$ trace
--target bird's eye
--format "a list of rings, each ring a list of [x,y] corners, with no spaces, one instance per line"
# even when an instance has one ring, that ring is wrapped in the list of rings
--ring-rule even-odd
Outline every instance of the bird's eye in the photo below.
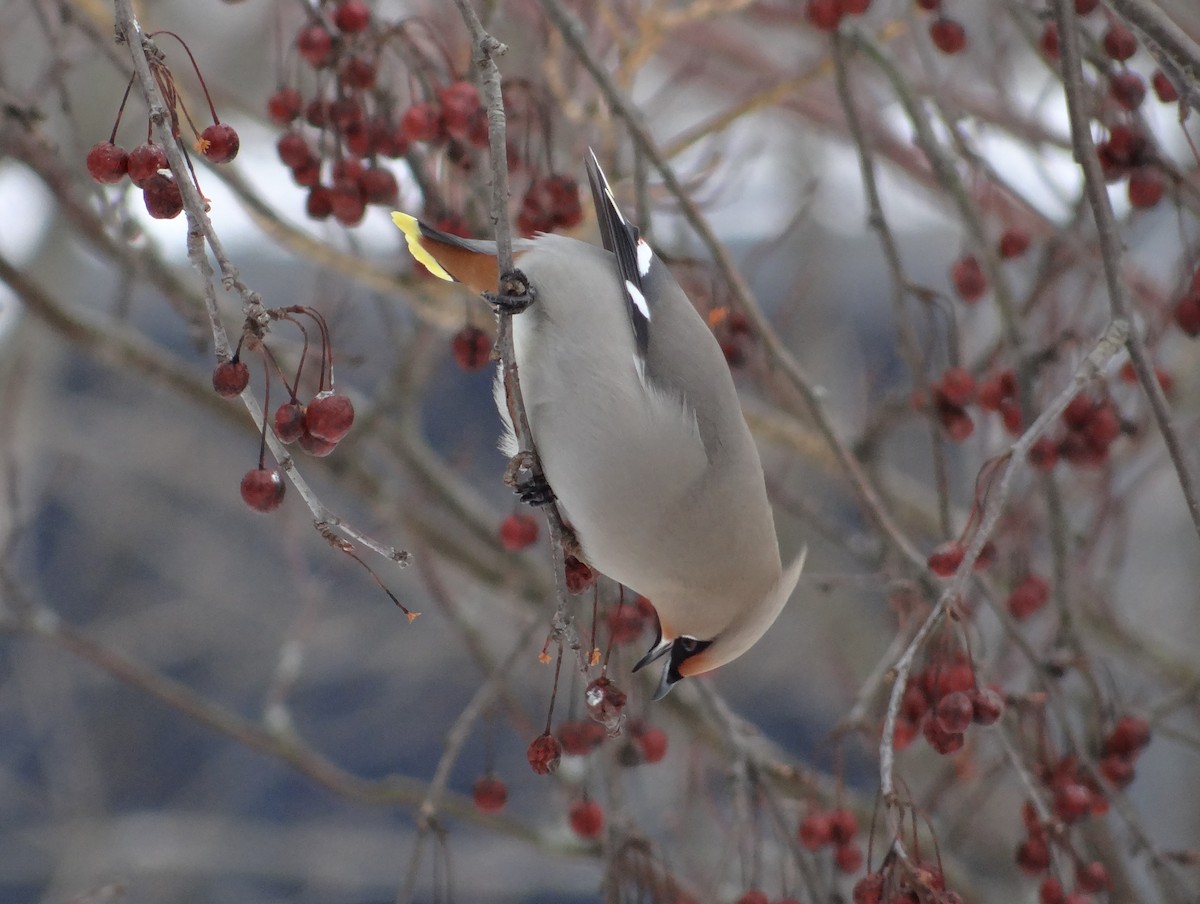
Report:
[[[690,654],[694,653],[700,645],[700,641],[694,637],[684,635],[678,638],[678,642],[683,652]]]

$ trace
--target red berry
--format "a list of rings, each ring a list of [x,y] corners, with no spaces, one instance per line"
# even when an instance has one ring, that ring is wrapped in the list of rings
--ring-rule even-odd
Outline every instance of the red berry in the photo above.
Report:
[[[966,303],[974,303],[980,300],[987,290],[987,281],[979,262],[973,255],[966,255],[954,263],[951,269],[951,277],[955,290]]]
[[[1129,71],[1122,71],[1113,74],[1109,81],[1109,96],[1122,108],[1129,111],[1135,110],[1141,105],[1145,98],[1145,84],[1140,75]]]
[[[599,723],[608,724],[619,718],[627,700],[627,696],[607,676],[603,675],[589,682],[585,690],[584,699],[586,708],[591,718]]]
[[[284,497],[286,486],[279,471],[275,469],[257,468],[246,473],[242,479],[240,489],[243,500],[251,508],[260,512],[271,512],[279,507]]]
[[[1053,802],[1053,808],[1056,816],[1065,822],[1070,823],[1077,821],[1088,815],[1091,809],[1092,801],[1092,795],[1088,788],[1079,783],[1071,782],[1060,786],[1056,789]]]
[[[280,136],[277,142],[277,152],[281,162],[290,169],[295,169],[304,165],[314,157],[303,136],[296,132],[287,132]]]
[[[1103,757],[1099,763],[1099,770],[1107,781],[1119,788],[1124,787],[1131,783],[1135,776],[1135,767],[1128,757],[1118,754],[1110,754]]]
[[[810,24],[819,29],[829,31],[836,29],[844,13],[841,0],[807,0],[805,7],[805,16]]]
[[[575,756],[583,756],[589,754],[600,746],[607,735],[602,725],[588,719],[566,721],[560,724],[558,731],[558,736],[563,754]]]
[[[540,735],[531,742],[527,751],[527,759],[535,774],[544,775],[554,772],[560,763],[562,750],[558,741],[548,733]]]
[[[1064,900],[1064,904],[1093,904],[1093,899],[1088,895],[1077,891],[1067,896]]]
[[[349,398],[343,394],[327,391],[313,399],[308,405],[306,411],[306,422],[308,431],[314,436],[337,444],[349,431],[354,421],[354,408]]]
[[[832,842],[832,826],[829,816],[820,812],[813,812],[805,816],[800,822],[797,835],[799,843],[808,850],[815,851]]]
[[[1048,581],[1043,577],[1034,573],[1028,573],[1013,588],[1007,600],[1007,607],[1011,615],[1018,620],[1025,618],[1042,608],[1049,598],[1050,588]]]
[[[572,802],[569,809],[568,816],[569,823],[573,831],[582,838],[589,839],[597,839],[602,832],[604,824],[604,817],[603,810],[597,802],[589,799]]]
[[[1176,305],[1173,312],[1173,318],[1182,331],[1191,337],[1200,336],[1200,291],[1194,290],[1182,298]]]
[[[332,34],[320,23],[311,23],[300,30],[296,39],[296,47],[302,58],[311,66],[316,69],[324,68],[332,64],[336,58]]]
[[[668,744],[668,736],[662,728],[653,727],[644,727],[634,734],[634,740],[640,750],[643,762],[653,764],[660,762],[666,755]]]
[[[1024,255],[1030,245],[1030,238],[1027,232],[1011,226],[1003,232],[998,243],[998,252],[1001,258],[1010,259]]]
[[[310,190],[305,203],[306,214],[313,220],[324,220],[331,216],[333,208],[331,192],[326,186],[314,185]]]
[[[412,141],[437,142],[443,139],[446,135],[444,122],[438,109],[432,103],[425,102],[414,104],[404,113],[401,122],[402,127],[407,140]]]
[[[1138,167],[1130,173],[1127,190],[1130,203],[1133,208],[1146,209],[1156,206],[1163,197],[1165,190],[1165,183],[1161,173],[1157,168],[1145,167]]]
[[[487,365],[491,359],[492,341],[485,331],[472,325],[468,325],[459,330],[452,339],[452,354],[457,364],[466,371],[477,371]]]
[[[595,584],[595,572],[585,563],[574,556],[569,555],[565,558],[564,567],[564,577],[567,590],[573,595],[582,593]]]
[[[1149,743],[1151,736],[1151,731],[1148,723],[1144,719],[1134,716],[1126,716],[1119,718],[1104,743],[1103,748],[1105,754],[1116,754],[1128,757],[1132,757]]]
[[[331,103],[327,98],[315,97],[305,107],[304,118],[307,123],[315,128],[323,129],[329,126],[331,121]]]
[[[1061,884],[1057,878],[1051,876],[1044,879],[1039,888],[1039,900],[1040,904],[1064,904],[1065,898],[1065,894]]]
[[[933,718],[927,718],[924,723],[922,733],[931,748],[941,755],[948,755],[954,753],[961,749],[965,742],[964,735],[959,732],[947,732],[942,729],[937,719]]]
[[[86,164],[90,177],[97,182],[104,184],[117,184],[127,174],[129,155],[124,149],[110,142],[106,141],[95,144],[89,151],[86,158]]]
[[[1043,54],[1054,61],[1059,57],[1059,35],[1057,24],[1053,22],[1047,22],[1044,27],[1039,42],[1039,46]]]
[[[1036,875],[1047,869],[1050,864],[1050,853],[1048,845],[1044,837],[1039,835],[1029,838],[1018,847],[1016,858],[1017,865],[1027,874]]]
[[[845,808],[837,808],[829,812],[830,836],[835,844],[844,845],[852,841],[857,833],[858,828],[856,816],[853,812]]]
[[[470,81],[461,80],[437,91],[438,99],[442,112],[442,117],[447,134],[458,142],[465,144],[472,142],[472,132],[483,110],[478,90]],[[486,124],[486,113],[483,120]]]
[[[1074,430],[1083,430],[1092,419],[1096,406],[1092,399],[1085,393],[1078,393],[1071,400],[1063,411],[1061,417],[1065,425]]]
[[[1099,0],[1075,0],[1074,4],[1077,15],[1083,16],[1089,14],[1097,8]]]
[[[337,444],[316,436],[309,431],[306,425],[304,430],[299,439],[299,444],[304,451],[315,457],[326,457],[333,452]]]
[[[1028,461],[1033,468],[1046,472],[1052,471],[1057,462],[1058,452],[1057,445],[1051,438],[1043,436],[1036,440],[1031,446],[1028,453]]]
[[[981,689],[974,689],[967,693],[972,705],[972,720],[978,724],[985,726],[991,725],[998,721],[1003,713],[1005,704],[1002,695],[991,687]]]
[[[839,871],[848,875],[856,872],[861,868],[864,858],[862,850],[857,844],[847,843],[837,847],[834,858],[836,867]]]
[[[366,30],[370,23],[371,14],[368,5],[362,0],[345,0],[338,5],[333,14],[333,21],[339,30],[348,33],[356,33]]]
[[[974,706],[966,693],[961,691],[955,691],[944,696],[938,703],[934,711],[934,718],[942,731],[948,734],[963,733],[969,726],[974,716]]]
[[[964,27],[956,20],[940,16],[930,24],[929,31],[932,42],[938,50],[947,55],[954,55],[964,50],[966,46],[966,36]]]
[[[339,81],[346,88],[350,90],[368,90],[375,86],[377,75],[377,66],[372,62],[362,57],[352,56],[343,63],[339,71]]]
[[[886,878],[882,872],[875,872],[867,875],[855,884],[852,891],[852,898],[853,904],[882,904]]]
[[[970,372],[961,367],[949,367],[943,373],[938,388],[942,396],[950,403],[957,406],[964,406],[970,403],[974,395],[975,389],[975,381]]]
[[[1105,866],[1100,861],[1094,861],[1086,864],[1081,863],[1076,866],[1076,880],[1077,888],[1085,892],[1101,892],[1108,888],[1109,878]]]
[[[499,534],[502,546],[508,551],[513,552],[527,548],[536,542],[538,535],[538,525],[536,520],[530,515],[523,513],[514,513],[507,516],[502,522],[499,529]]]
[[[365,215],[366,207],[366,201],[359,183],[356,179],[341,179],[336,181],[330,189],[330,198],[333,216],[344,226],[354,226],[361,222]]]
[[[220,363],[215,367],[212,377],[212,384],[215,391],[224,398],[233,398],[241,394],[249,383],[249,371],[247,365],[236,358]]]
[[[168,162],[165,152],[162,147],[151,143],[146,143],[135,147],[128,155],[128,174],[134,185],[143,189],[152,177],[159,174],[159,170],[168,169]]]
[[[274,415],[274,430],[279,440],[285,444],[289,444],[300,439],[306,430],[306,423],[305,408],[296,399],[279,406]]]
[[[398,197],[398,183],[393,173],[389,169],[382,167],[372,167],[365,170],[359,180],[359,184],[363,195],[368,204],[387,205],[394,205]]]
[[[496,777],[491,775],[480,776],[473,784],[472,793],[474,805],[481,813],[492,814],[500,812],[506,804],[508,794],[506,785]]]
[[[151,217],[158,219],[171,219],[179,215],[183,209],[183,200],[178,184],[169,176],[157,173],[146,181],[143,187],[143,195],[146,208]]]
[[[300,114],[303,104],[303,97],[295,87],[281,87],[270,96],[267,103],[268,116],[275,125],[286,126],[296,119]]]
[[[1178,100],[1178,92],[1174,84],[1165,74],[1161,69],[1157,69],[1152,75],[1151,82],[1154,91],[1159,101],[1163,103],[1171,103]]]
[[[928,558],[927,564],[931,572],[940,577],[947,578],[953,575],[962,561],[965,551],[963,545],[957,541],[947,541],[935,548]]]
[[[215,123],[202,130],[200,137],[201,153],[211,162],[215,164],[229,162],[235,158],[240,147],[240,139],[235,129],[226,123]]]
[[[1132,57],[1137,51],[1137,41],[1132,31],[1127,27],[1119,22],[1114,20],[1103,36],[1102,42],[1105,51],[1114,61],[1125,61]]]

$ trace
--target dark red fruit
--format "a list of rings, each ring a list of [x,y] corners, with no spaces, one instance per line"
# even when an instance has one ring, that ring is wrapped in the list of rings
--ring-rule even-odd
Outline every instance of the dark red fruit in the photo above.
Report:
[[[334,443],[340,442],[349,431],[354,421],[354,407],[349,398],[341,393],[327,391],[313,399],[308,405],[306,411],[306,421],[308,430],[313,436]]]
[[[1159,69],[1152,74],[1151,83],[1154,91],[1159,101],[1163,103],[1169,103],[1176,102],[1179,96],[1176,88],[1173,82],[1167,77],[1163,71]]]
[[[965,255],[953,264],[951,270],[951,279],[956,291],[963,300],[968,303],[974,303],[980,300],[987,290],[987,282],[981,266],[974,255]]]
[[[1132,207],[1140,209],[1147,209],[1156,206],[1163,197],[1165,190],[1165,183],[1162,174],[1157,168],[1145,167],[1138,167],[1131,172],[1128,183],[1128,197]]]
[[[330,189],[330,199],[333,216],[344,226],[354,226],[360,223],[365,216],[366,208],[366,201],[359,183],[357,179],[341,179],[336,181]]]
[[[324,220],[331,216],[333,208],[331,192],[326,186],[314,185],[310,190],[305,203],[306,215],[315,220]]]
[[[830,31],[836,29],[844,14],[841,0],[807,0],[804,11],[806,19],[814,27],[821,30]]]
[[[980,725],[987,726],[994,724],[1002,716],[1004,709],[1004,700],[1000,693],[991,688],[984,688],[971,690],[968,695],[972,705],[972,720]]]
[[[1119,788],[1124,787],[1132,782],[1135,776],[1135,769],[1133,763],[1125,756],[1117,754],[1109,754],[1101,759],[1099,763],[1099,771],[1109,782]]]
[[[573,596],[583,592],[594,585],[596,577],[594,571],[586,564],[574,556],[565,557],[564,568],[564,576],[566,588]]]
[[[476,371],[486,366],[491,359],[492,341],[486,332],[477,327],[469,325],[459,330],[452,339],[452,354],[457,364],[466,371]]]
[[[944,696],[938,703],[934,711],[934,718],[937,722],[940,729],[947,734],[962,733],[968,728],[973,718],[974,708],[968,695],[961,691],[955,691]]]
[[[235,158],[240,148],[240,139],[235,129],[226,123],[215,123],[202,130],[200,137],[201,153],[211,162],[215,164],[229,162]]]
[[[299,439],[299,444],[304,451],[315,457],[325,457],[332,453],[337,444],[313,435],[306,427]]]
[[[450,137],[461,143],[471,143],[472,132],[478,117],[483,111],[478,90],[470,81],[460,80],[444,88],[440,88],[437,92],[445,130]]]
[[[1054,813],[1060,819],[1067,823],[1078,821],[1090,813],[1092,802],[1092,794],[1086,786],[1075,782],[1069,782],[1059,786],[1055,791],[1053,802]]]
[[[853,904],[882,904],[886,878],[882,872],[870,873],[855,884],[852,891],[852,898]]]
[[[97,182],[104,184],[116,184],[128,173],[129,154],[122,148],[109,141],[96,143],[89,151],[86,158],[86,164],[90,177]]]
[[[332,34],[320,23],[312,23],[301,29],[296,38],[296,47],[302,58],[312,67],[318,69],[326,67],[332,64],[336,58]]]
[[[1113,74],[1109,81],[1109,96],[1122,108],[1129,111],[1135,110],[1144,102],[1146,90],[1145,84],[1140,75],[1130,71],[1122,71]]]
[[[295,400],[280,405],[274,415],[274,430],[279,440],[285,444],[289,444],[298,440],[303,436],[306,426],[305,407]]]
[[[1181,330],[1191,337],[1200,336],[1200,291],[1193,291],[1181,298],[1173,310],[1173,318]]]
[[[1027,251],[1030,245],[1030,238],[1027,232],[1011,226],[1003,232],[998,243],[998,251],[1001,258],[1010,259],[1021,256]]]
[[[647,764],[654,764],[659,762],[665,757],[668,746],[668,736],[662,728],[652,727],[641,727],[632,733],[634,742],[640,750],[642,761]]]
[[[1046,472],[1052,471],[1057,462],[1058,454],[1057,444],[1052,438],[1043,436],[1036,440],[1029,449],[1028,456],[1028,461],[1033,468]]]
[[[929,31],[932,42],[938,50],[947,55],[954,55],[964,50],[966,46],[966,33],[962,25],[956,20],[945,17],[939,17],[930,24]]]
[[[830,837],[836,845],[845,845],[853,840],[858,830],[857,818],[853,812],[845,808],[837,808],[829,812]]]
[[[439,110],[432,103],[424,102],[415,104],[404,113],[401,122],[404,133],[408,141],[438,142],[446,136],[445,126]]]
[[[244,502],[252,509],[262,512],[271,512],[279,507],[284,497],[286,486],[279,471],[275,469],[257,468],[246,473],[241,482],[240,490]]]
[[[950,367],[944,371],[937,388],[943,398],[952,405],[963,406],[969,404],[975,393],[975,381],[970,372],[961,367]]]
[[[808,850],[816,851],[832,842],[832,828],[829,816],[821,812],[813,812],[805,816],[800,822],[797,835],[799,843]]]
[[[751,888],[746,891],[736,900],[735,904],[770,904],[770,900],[766,893],[759,889],[755,888]]]
[[[584,701],[589,715],[594,721],[607,724],[619,718],[627,702],[627,695],[618,688],[605,674],[589,682],[585,690]]]
[[[598,838],[602,832],[604,824],[604,817],[603,810],[597,802],[589,799],[572,802],[569,808],[568,817],[569,823],[573,831],[582,838],[589,839]]]
[[[1039,888],[1039,904],[1064,904],[1066,896],[1061,884],[1057,878],[1052,876],[1044,879]]]
[[[527,759],[531,767],[536,774],[545,775],[553,772],[557,769],[561,759],[562,750],[560,744],[552,735],[546,733],[539,736],[532,741],[527,750]]]
[[[1016,863],[1021,870],[1031,875],[1036,875],[1047,869],[1050,864],[1050,853],[1047,841],[1041,835],[1028,838],[1017,848]]]
[[[563,753],[573,756],[585,756],[597,749],[607,736],[604,727],[589,719],[563,721],[558,728],[558,738]]]
[[[338,5],[333,14],[333,21],[339,30],[346,33],[356,33],[366,30],[370,23],[371,14],[369,6],[362,0],[345,0]]]
[[[369,204],[394,206],[397,200],[399,187],[395,176],[389,169],[382,167],[372,167],[365,170],[358,181],[365,200]]]
[[[295,120],[300,114],[303,104],[303,97],[295,87],[281,87],[270,96],[267,103],[268,116],[275,125],[286,126]]]
[[[1105,741],[1103,747],[1103,753],[1108,754],[1115,754],[1127,757],[1132,757],[1149,744],[1151,737],[1151,728],[1144,718],[1133,716],[1125,716],[1118,719]]]
[[[134,185],[140,188],[144,188],[151,178],[159,173],[159,171],[168,168],[168,162],[165,152],[162,147],[151,143],[145,143],[136,147],[129,153],[127,167],[129,176]]]
[[[928,557],[927,564],[931,572],[940,577],[947,578],[953,576],[963,559],[965,552],[963,545],[957,541],[948,541],[939,545]]]
[[[538,533],[538,525],[536,520],[530,515],[523,513],[514,513],[507,516],[502,522],[499,529],[499,535],[502,546],[508,551],[513,552],[527,548],[537,541]]]
[[[1007,607],[1011,615],[1018,620],[1024,619],[1042,608],[1049,598],[1050,588],[1048,581],[1043,577],[1034,573],[1028,573],[1013,588],[1007,600]]]
[[[1089,14],[1097,8],[1100,0],[1075,0],[1074,4],[1076,13],[1081,16]]]
[[[1059,40],[1059,35],[1057,24],[1053,22],[1049,22],[1045,24],[1039,40],[1039,46],[1043,54],[1047,57],[1053,60],[1057,60],[1060,51]]]
[[[861,847],[853,842],[837,846],[834,859],[837,869],[841,872],[848,875],[855,873],[860,869],[863,863],[864,857]]]
[[[473,784],[472,796],[475,807],[482,813],[491,814],[500,812],[506,804],[508,794],[506,784],[491,774],[479,777]]]
[[[1125,61],[1132,57],[1137,51],[1137,41],[1132,31],[1127,27],[1119,22],[1114,20],[1103,36],[1102,42],[1105,52],[1115,61]]]
[[[179,215],[183,209],[183,202],[181,193],[178,185],[170,176],[155,173],[143,186],[143,195],[146,208],[151,217],[158,219],[171,219]]]
[[[1077,888],[1085,892],[1095,893],[1103,891],[1108,888],[1109,878],[1105,866],[1100,861],[1095,861],[1085,864],[1081,863],[1076,866],[1076,880]]]
[[[241,394],[249,383],[249,370],[245,363],[235,358],[218,364],[214,369],[212,376],[212,384],[215,391],[224,398],[234,398]]]
[[[351,90],[368,90],[375,86],[377,75],[377,68],[372,61],[356,56],[348,59],[343,63],[339,71],[339,80],[344,87]]]
[[[304,165],[314,157],[307,142],[301,134],[294,132],[287,132],[280,136],[277,142],[277,152],[281,161],[290,169],[295,169]]]
[[[941,728],[937,720],[933,718],[927,718],[924,723],[922,731],[925,738],[933,750],[940,754],[947,755],[954,753],[961,749],[965,742],[964,735],[959,732],[948,732]]]

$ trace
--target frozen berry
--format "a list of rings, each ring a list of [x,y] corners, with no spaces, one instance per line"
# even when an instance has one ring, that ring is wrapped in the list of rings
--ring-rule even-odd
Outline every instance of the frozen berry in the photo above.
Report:
[[[482,813],[491,814],[500,812],[504,807],[507,801],[508,792],[505,783],[491,775],[480,776],[472,785],[472,796],[475,807]]]
[[[337,443],[349,432],[354,420],[354,408],[349,398],[341,393],[327,392],[316,397],[308,404],[305,417],[308,431],[313,435],[330,442]]]
[[[134,185],[140,188],[144,188],[151,178],[159,173],[159,171],[168,168],[168,162],[165,152],[162,147],[151,143],[145,143],[136,147],[129,153],[128,162],[128,174]]]
[[[523,513],[514,513],[507,516],[501,523],[499,533],[501,544],[507,551],[514,552],[527,548],[536,542],[538,535],[538,525],[536,520],[530,515]]]
[[[603,810],[597,802],[589,799],[572,802],[569,808],[568,817],[569,823],[573,831],[582,838],[589,839],[597,839],[602,832],[604,824]]]
[[[95,144],[89,151],[86,160],[86,164],[89,174],[93,180],[103,184],[116,184],[127,174],[129,155],[124,149],[110,142],[106,141]]]
[[[974,708],[967,694],[961,691],[957,691],[945,695],[938,703],[934,711],[934,717],[942,731],[950,734],[964,732],[969,726],[974,716]]]
[[[296,399],[279,406],[274,415],[274,430],[279,440],[285,444],[289,444],[301,438],[305,431],[306,424],[305,409]]]
[[[604,674],[589,683],[585,690],[584,698],[586,709],[593,720],[607,724],[619,718],[627,701],[627,695],[622,691]]]
[[[235,158],[240,147],[240,139],[235,129],[226,123],[215,123],[202,130],[200,137],[201,153],[211,162],[216,164],[228,162]]]
[[[299,444],[304,451],[315,457],[325,457],[332,453],[338,444],[313,435],[306,427],[299,439]]]
[[[937,49],[947,55],[954,55],[964,50],[966,46],[966,33],[962,25],[956,20],[945,17],[938,17],[930,24],[929,31],[931,39]]]
[[[558,741],[551,735],[547,733],[538,736],[532,741],[527,750],[527,759],[535,774],[544,775],[554,772],[560,763],[562,750]]]
[[[245,363],[235,358],[218,364],[214,369],[212,376],[212,384],[215,391],[224,398],[234,398],[241,394],[249,383],[249,369]]]
[[[284,497],[286,486],[279,471],[275,469],[257,468],[246,473],[241,482],[240,490],[244,502],[251,508],[260,512],[271,512],[279,507]]]
[[[170,176],[155,173],[143,186],[143,195],[146,208],[151,217],[158,219],[171,219],[179,215],[183,208],[182,196],[178,185]]]

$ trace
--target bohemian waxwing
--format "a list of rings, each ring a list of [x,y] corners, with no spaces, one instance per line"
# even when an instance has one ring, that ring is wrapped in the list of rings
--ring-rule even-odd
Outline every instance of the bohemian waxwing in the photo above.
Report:
[[[552,233],[514,242],[514,255],[532,290],[533,303],[512,321],[515,355],[530,430],[548,483],[590,566],[648,598],[657,610],[660,636],[634,670],[667,656],[655,699],[663,697],[678,680],[717,668],[746,652],[775,621],[798,581],[805,553],[783,570],[759,456],[743,416],[726,360],[712,333],[670,273],[621,212],[593,153],[586,162],[604,248]],[[460,282],[480,293],[494,291],[499,281],[494,243],[462,239],[436,230],[405,214],[392,214],[414,256],[436,277]],[[518,451],[510,423],[500,445],[510,456]],[[496,387],[501,416],[509,422],[502,386]]]

